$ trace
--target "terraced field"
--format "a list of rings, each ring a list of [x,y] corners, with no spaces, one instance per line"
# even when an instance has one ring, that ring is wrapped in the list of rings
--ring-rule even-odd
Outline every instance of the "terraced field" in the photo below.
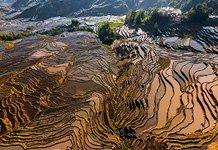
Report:
[[[109,92],[114,85],[114,80],[113,76],[117,71],[115,65],[115,57],[111,50],[108,50],[101,45],[97,43],[95,35],[85,32],[79,32],[75,33],[69,33],[63,34],[54,38],[43,39],[40,37],[31,37],[17,43],[13,49],[5,50],[0,63],[1,69],[1,73],[0,82],[1,86],[0,91],[1,98],[0,121],[1,128],[0,149],[8,149],[8,147],[12,149],[53,149],[57,148],[66,149],[72,147],[75,149],[82,149],[82,147],[100,148],[105,147],[112,147],[116,141],[116,136],[109,132],[104,120],[108,119],[106,113],[108,108],[106,103]],[[107,137],[112,139],[107,141]]]
[[[167,47],[174,50],[186,50],[195,52],[199,52],[216,53],[217,55],[218,51],[218,31],[216,27],[203,27],[202,29],[193,36],[188,36],[183,38],[175,37],[163,37],[158,40],[158,44],[162,46]]]
[[[154,44],[143,31],[135,32],[124,27],[119,32],[125,40],[115,42],[112,49],[99,43],[93,33],[81,32],[65,33],[54,38],[30,37],[16,42],[14,47],[7,48],[1,43],[0,50],[0,128],[0,149],[17,149],[44,149],[48,150],[55,149],[71,149],[75,150],[86,149],[158,149],[176,149],[189,148],[204,149],[217,146],[218,134],[217,119],[218,101],[218,55],[211,53],[195,53],[187,51],[170,51]]]

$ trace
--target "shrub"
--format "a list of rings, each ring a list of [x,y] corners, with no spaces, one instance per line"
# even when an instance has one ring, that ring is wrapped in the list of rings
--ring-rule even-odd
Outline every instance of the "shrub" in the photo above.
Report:
[[[70,26],[74,27],[78,27],[80,24],[80,22],[78,20],[72,19],[71,24]]]
[[[136,11],[134,10],[130,10],[127,14],[126,16],[125,23],[127,25],[130,27],[135,27],[136,23],[135,21]]]
[[[170,21],[170,16],[163,16],[162,14],[158,12],[158,9],[152,9],[146,12],[141,10],[139,11],[132,11],[131,9],[130,13],[129,11],[126,17],[125,24],[132,28],[139,27],[146,27],[148,28],[153,27],[156,22],[159,24],[168,24]]]
[[[116,38],[117,38],[116,33],[114,33],[114,32],[110,27],[109,23],[108,22],[106,23],[105,24],[100,26],[98,30],[98,36],[101,41],[105,44],[111,45]]]
[[[12,41],[18,39],[19,39],[30,36],[33,34],[29,32],[23,32],[17,33],[11,32],[13,33],[0,33],[0,40],[5,41]]]
[[[183,18],[183,21],[188,22],[198,23],[197,22],[201,23],[208,20],[209,16],[209,11],[210,9],[204,5],[200,4],[199,4],[188,11]]]
[[[153,34],[156,35],[158,34],[158,23],[156,21],[153,27]]]

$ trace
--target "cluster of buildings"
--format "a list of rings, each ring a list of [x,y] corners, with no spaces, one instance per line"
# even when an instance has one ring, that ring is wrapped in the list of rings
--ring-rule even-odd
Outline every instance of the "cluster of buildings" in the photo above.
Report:
[[[164,16],[170,16],[172,20],[173,20],[177,22],[179,22],[181,20],[182,16],[182,11],[180,9],[176,9],[172,7],[163,7],[159,9],[159,13],[160,13]]]

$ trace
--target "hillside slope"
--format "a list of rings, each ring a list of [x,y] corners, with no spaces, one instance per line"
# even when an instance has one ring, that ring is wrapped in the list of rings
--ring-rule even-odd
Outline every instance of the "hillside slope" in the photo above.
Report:
[[[90,1],[84,0],[77,1],[67,0],[41,0],[37,1],[31,0],[30,1],[26,0],[18,0],[18,1],[14,3],[12,7],[16,9],[21,11],[21,14],[17,15],[17,17],[25,18],[29,18],[33,19],[34,18],[38,20],[43,20],[51,17],[60,16],[79,16],[84,15],[82,16],[91,15],[103,15],[101,14],[107,15],[105,14],[116,15],[124,14],[130,9],[124,0],[88,0]]]
[[[180,8],[184,11],[187,11],[194,6],[201,3],[206,5],[211,8],[217,13],[218,4],[218,0],[82,0],[78,1],[66,0],[18,0],[11,6],[20,13],[15,18],[28,18],[38,20],[42,20],[47,19],[51,17],[62,16],[85,16],[108,15],[124,15],[130,9],[146,9],[154,7],[161,7],[170,6]]]

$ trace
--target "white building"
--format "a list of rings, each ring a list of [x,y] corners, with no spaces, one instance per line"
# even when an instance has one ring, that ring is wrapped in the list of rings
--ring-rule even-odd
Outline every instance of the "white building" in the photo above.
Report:
[[[172,7],[163,7],[159,9],[158,12],[162,14],[164,16],[169,16],[173,19],[172,20],[179,22],[181,19],[182,15],[182,11],[180,9],[176,9]]]

